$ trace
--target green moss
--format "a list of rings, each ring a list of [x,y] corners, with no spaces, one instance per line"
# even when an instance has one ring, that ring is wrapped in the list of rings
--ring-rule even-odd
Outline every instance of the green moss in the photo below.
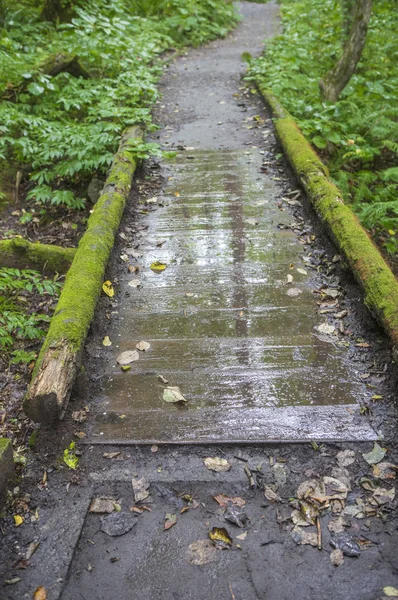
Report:
[[[349,207],[344,204],[340,190],[328,179],[328,170],[303,136],[292,117],[269,90],[260,87],[261,92],[271,109],[275,122],[276,131],[285,153],[291,165],[320,218],[339,249],[345,257],[349,266],[364,292],[365,303],[374,316],[378,319],[393,342],[395,350],[398,356],[398,282],[376,247]]]
[[[0,266],[19,268],[37,268],[43,272],[50,273],[65,273],[70,267],[76,252],[75,248],[64,248],[59,246],[36,243],[32,243],[22,238],[14,238],[0,241]]]
[[[11,445],[11,440],[7,438],[1,438],[0,436],[0,461],[3,455]]]

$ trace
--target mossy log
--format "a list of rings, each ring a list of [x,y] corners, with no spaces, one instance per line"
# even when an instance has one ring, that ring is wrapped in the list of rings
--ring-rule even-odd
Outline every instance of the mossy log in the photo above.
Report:
[[[260,86],[260,91],[271,110],[277,134],[287,158],[320,218],[339,250],[343,255],[364,293],[364,301],[371,313],[382,326],[392,341],[394,359],[398,362],[398,281],[374,244],[349,207],[344,204],[341,191],[330,181],[327,168],[306,140],[292,117],[284,108],[271,91]]]
[[[76,77],[80,77],[87,79],[91,77],[90,73],[87,70],[80,62],[78,57],[75,55],[71,55],[63,53],[59,53],[57,54],[48,56],[39,66],[38,70],[44,74],[54,77],[62,72],[67,72]]]
[[[45,274],[66,273],[70,267],[74,258],[76,252],[76,248],[65,248],[55,245],[50,245],[30,242],[22,238],[13,238],[0,241],[0,267],[5,267],[23,269],[36,269]]]
[[[131,187],[132,178],[138,164],[129,148],[130,140],[142,137],[142,132],[137,126],[127,130],[122,137],[105,185],[103,193],[96,204],[89,219],[87,229],[80,242],[72,265],[67,274],[63,289],[33,373],[31,383],[24,401],[24,412],[36,422],[51,423],[61,418],[65,411],[77,373],[80,367],[83,347],[101,289],[105,270]]]

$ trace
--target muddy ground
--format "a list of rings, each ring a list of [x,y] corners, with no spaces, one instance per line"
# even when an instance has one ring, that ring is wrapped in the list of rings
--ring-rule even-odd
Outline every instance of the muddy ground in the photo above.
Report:
[[[348,341],[345,358],[355,379],[366,389],[361,398],[361,417],[380,437],[380,456],[362,456],[374,448],[374,442],[320,442],[325,432],[306,443],[174,445],[161,444],[103,443],[95,433],[98,422],[102,423],[102,401],[110,351],[101,344],[106,335],[115,340],[122,327],[118,313],[121,306],[102,296],[88,340],[82,370],[64,421],[51,430],[41,429],[22,477],[13,490],[13,500],[0,524],[2,539],[0,550],[0,599],[32,598],[36,589],[43,585],[49,598],[96,600],[134,598],[148,600],[183,598],[233,600],[341,599],[372,600],[385,597],[385,586],[398,587],[397,530],[395,480],[398,451],[396,444],[396,367],[392,364],[389,343],[362,305],[360,291],[341,262],[332,262],[337,252],[323,234],[310,207],[301,195],[302,206],[288,206],[277,198],[282,212],[301,224],[292,230],[299,237],[305,227],[316,263],[314,278],[337,277],[344,292],[345,332],[340,338]],[[245,20],[227,39],[187,53],[168,68],[162,80],[163,99],[155,112],[162,129],[153,136],[165,147],[187,155],[192,147],[218,149],[261,148],[266,176],[278,178],[280,199],[297,187],[273,137],[272,124],[255,90],[241,81],[245,65],[239,60],[242,50],[260,53],[264,37],[272,35],[277,27],[277,7],[272,2],[266,5],[242,3]],[[167,184],[169,165],[152,160],[138,175],[106,276],[117,286],[126,278],[126,264],[120,258],[126,247],[126,236],[131,242],[154,207],[147,205],[143,214],[142,200],[157,196]],[[77,444],[78,469],[68,469],[61,457],[73,439]],[[220,457],[222,472],[211,471],[203,461],[208,457]],[[208,70],[208,83],[195,88],[195,71]],[[100,509],[113,512],[88,512],[94,498],[108,498]],[[332,553],[332,539],[343,551]],[[209,538],[225,527],[220,540]],[[23,523],[16,528],[15,515],[23,517]]]

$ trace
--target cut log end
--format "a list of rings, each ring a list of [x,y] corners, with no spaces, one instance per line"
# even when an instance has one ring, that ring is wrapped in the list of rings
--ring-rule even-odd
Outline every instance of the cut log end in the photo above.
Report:
[[[33,421],[47,424],[51,424],[57,421],[63,417],[69,399],[73,384],[80,364],[79,353],[66,344],[60,342],[57,348],[49,348],[39,367],[25,398],[23,406],[25,412]]]

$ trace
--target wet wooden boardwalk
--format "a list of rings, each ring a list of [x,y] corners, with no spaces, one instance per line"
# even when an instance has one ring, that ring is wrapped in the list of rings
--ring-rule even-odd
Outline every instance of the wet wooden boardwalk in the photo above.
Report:
[[[359,402],[367,394],[363,383],[358,379],[355,364],[350,362],[341,336],[321,334],[316,327],[333,321],[319,311],[315,291],[328,286],[339,290],[333,275],[326,279],[318,273],[308,235],[300,235],[301,222],[286,200],[298,197],[286,174],[278,172],[271,129],[263,109],[250,105],[250,99],[242,101],[240,77],[242,51],[258,51],[264,36],[273,32],[273,23],[257,23],[255,5],[238,33],[178,60],[163,79],[164,100],[159,116],[165,126],[158,138],[164,148],[177,148],[177,158],[162,163],[165,184],[157,202],[148,204],[141,196],[137,221],[127,224],[139,233],[125,245],[131,265],[140,266],[139,274],[131,275],[124,264],[119,277],[118,321],[113,336],[119,343],[110,349],[102,398],[98,399],[102,410],[90,441],[108,442],[230,442],[320,439],[374,439],[375,433],[359,413]],[[120,352],[133,349],[141,339],[152,345],[128,371],[123,373],[115,360]],[[165,403],[160,374],[173,386],[178,386],[188,402],[182,406]],[[153,272],[149,266],[157,260],[168,264],[162,273]],[[336,304],[335,313],[345,306],[342,295]],[[129,287],[130,281],[139,277],[140,288]]]

